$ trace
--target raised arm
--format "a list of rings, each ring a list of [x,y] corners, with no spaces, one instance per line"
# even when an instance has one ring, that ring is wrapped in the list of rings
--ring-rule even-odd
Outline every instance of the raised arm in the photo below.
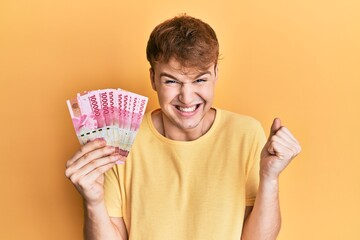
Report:
[[[281,219],[279,203],[279,175],[291,161],[295,157],[300,153],[301,149],[299,143],[288,129],[282,126],[280,119],[276,118],[272,124],[269,138],[261,153],[260,168],[260,180],[258,192],[254,206],[250,213],[246,217],[243,230],[242,240],[275,240],[280,230],[281,223]]]
[[[124,222],[122,218],[110,218],[107,212],[104,200],[104,173],[113,167],[117,161],[125,160],[120,155],[116,153],[114,147],[106,146],[105,140],[97,139],[86,144],[77,152],[74,155],[71,159],[67,161],[65,174],[71,181],[78,191],[82,196],[84,204],[84,234],[86,240],[101,240],[105,239],[110,240],[127,240],[127,234]]]

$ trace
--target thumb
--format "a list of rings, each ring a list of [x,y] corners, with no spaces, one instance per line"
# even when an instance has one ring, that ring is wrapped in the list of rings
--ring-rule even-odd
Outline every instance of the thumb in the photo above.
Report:
[[[281,120],[279,118],[275,118],[273,121],[270,131],[269,139],[274,135],[275,135],[278,130],[282,127],[281,124]]]

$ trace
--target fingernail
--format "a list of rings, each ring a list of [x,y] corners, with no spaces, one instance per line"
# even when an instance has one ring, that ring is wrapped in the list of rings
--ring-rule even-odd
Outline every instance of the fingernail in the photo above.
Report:
[[[124,161],[119,160],[114,163],[118,164],[124,164],[126,162]]]

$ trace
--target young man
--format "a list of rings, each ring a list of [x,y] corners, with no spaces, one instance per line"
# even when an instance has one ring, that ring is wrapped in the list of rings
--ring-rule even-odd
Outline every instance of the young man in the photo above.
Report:
[[[104,140],[96,140],[85,145],[67,162],[66,176],[70,179],[84,198],[85,218],[85,239],[153,239],[157,240],[214,239],[275,239],[280,229],[280,215],[278,197],[279,174],[300,151],[300,145],[287,128],[283,127],[279,119],[274,120],[267,141],[259,122],[249,117],[229,112],[213,107],[214,90],[218,77],[218,43],[215,33],[211,27],[200,20],[185,15],[168,20],[156,27],[151,34],[147,48],[147,57],[151,65],[150,74],[152,87],[157,93],[161,108],[146,114],[135,142],[125,164],[114,165],[121,157],[115,153],[115,149],[107,146]]]

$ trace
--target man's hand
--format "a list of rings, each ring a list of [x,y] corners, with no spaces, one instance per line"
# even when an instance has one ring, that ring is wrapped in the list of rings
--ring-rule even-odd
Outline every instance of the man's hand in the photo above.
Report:
[[[271,127],[270,135],[267,142],[264,147],[261,153],[260,170],[260,176],[265,178],[276,179],[280,176],[279,175],[286,167],[291,161],[291,160],[299,154],[301,150],[300,144],[288,129],[282,126],[279,118],[275,118]]]
[[[82,146],[80,150],[74,154],[74,155],[71,159],[67,161],[65,174],[71,181],[83,198],[86,204],[95,205],[101,202],[104,197],[104,191],[103,187],[104,181],[104,173],[113,167],[118,160],[126,161],[123,157],[117,153],[115,147],[106,146],[106,141],[102,139],[97,139]]]

